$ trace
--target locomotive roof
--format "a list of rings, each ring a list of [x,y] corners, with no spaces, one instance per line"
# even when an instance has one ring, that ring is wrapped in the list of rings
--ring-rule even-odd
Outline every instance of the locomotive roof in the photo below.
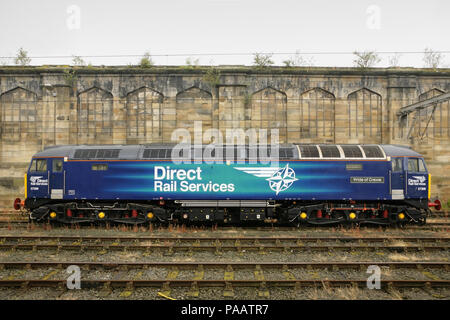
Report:
[[[395,145],[380,145],[383,149],[385,152],[387,156],[404,156],[419,157],[423,157],[422,155],[408,147],[409,146]]]
[[[65,145],[48,147],[42,151],[35,154],[33,157],[66,157],[72,159],[120,159],[127,160],[153,158],[149,150],[171,149],[177,144],[142,144],[140,145]],[[281,144],[280,149],[290,150],[288,158],[299,159],[299,150],[312,150],[320,155],[318,156],[307,156],[302,154],[301,158],[330,158],[330,156],[322,156],[323,151],[328,147],[328,149],[345,150],[358,149],[366,153],[360,157],[373,157],[366,154],[368,149],[375,147],[375,151],[382,149],[378,156],[373,156],[376,158],[384,158],[388,156],[403,156],[422,157],[422,155],[414,151],[407,146],[395,145],[357,144]],[[342,156],[340,155],[334,158],[358,158],[358,156]],[[337,151],[344,155],[344,151]],[[147,156],[144,155],[147,151]]]

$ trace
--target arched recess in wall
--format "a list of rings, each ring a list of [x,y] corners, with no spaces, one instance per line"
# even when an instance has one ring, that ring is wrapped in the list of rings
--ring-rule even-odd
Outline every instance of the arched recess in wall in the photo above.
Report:
[[[37,94],[21,87],[16,87],[0,95],[0,135],[2,142],[15,141],[15,142],[24,141],[28,141],[40,138],[41,133],[38,129],[37,123],[39,123],[40,118],[39,116],[37,102]]]
[[[209,92],[197,87],[191,87],[176,94],[176,128],[183,128],[189,130],[192,140],[194,137],[194,121],[201,121],[203,133],[204,131],[212,128],[212,116],[213,112],[212,107],[212,94]]]
[[[422,141],[427,142],[429,141],[422,139],[432,138],[449,137],[450,117],[450,100],[448,100],[426,108],[415,111],[417,119],[416,130],[415,134],[421,137]],[[445,93],[444,91],[436,88],[433,88],[424,92],[418,96],[418,101],[423,101]]]
[[[347,98],[348,102],[348,132],[350,138],[363,138],[362,142],[373,143],[381,143],[382,135],[382,98],[380,94],[366,88],[362,88],[349,94]]]
[[[252,94],[250,112],[249,128],[257,129],[267,129],[268,143],[270,140],[270,136],[271,129],[278,129],[279,135],[279,142],[284,144],[287,140],[287,95],[283,92],[269,86]]]
[[[78,143],[95,144],[108,143],[112,143],[113,121],[113,95],[109,92],[97,87],[93,87],[78,94],[77,109],[77,131]]]
[[[226,136],[226,130],[239,129],[246,129],[246,106],[250,101],[249,97],[247,93],[247,89],[245,85],[225,85],[218,88],[219,95],[218,104],[218,127],[224,137]]]
[[[162,142],[162,108],[164,97],[161,93],[153,89],[146,87],[142,87],[129,93],[128,92],[126,103],[126,121],[127,143],[139,143]]]
[[[335,112],[335,96],[330,92],[320,88],[313,88],[306,91],[301,94],[298,102],[288,107],[288,123],[290,139],[290,142],[306,141],[309,142],[334,142]],[[297,141],[294,141],[293,135],[297,136]],[[294,131],[294,128],[298,128],[299,129]]]

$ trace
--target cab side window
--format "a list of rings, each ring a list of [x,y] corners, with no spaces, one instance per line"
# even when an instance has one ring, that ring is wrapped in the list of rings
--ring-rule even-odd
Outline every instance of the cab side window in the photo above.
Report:
[[[419,172],[426,172],[426,168],[425,167],[424,161],[423,159],[419,159]]]
[[[408,171],[415,172],[419,172],[419,168],[418,159],[416,158],[409,158],[408,161]]]
[[[52,167],[53,165],[52,171],[55,172],[62,172],[63,167],[63,163],[62,159],[53,159]]]
[[[393,158],[392,161],[392,170],[395,172],[403,171],[403,167],[402,160],[404,159],[400,158]]]
[[[37,160],[37,170],[38,172],[42,172],[47,171],[47,160],[45,159],[41,159]]]
[[[34,160],[33,160],[30,168],[30,172],[43,172],[47,171],[47,159],[36,159]]]
[[[36,161],[38,160],[33,160],[31,164],[30,169],[29,171],[32,172],[36,172]]]

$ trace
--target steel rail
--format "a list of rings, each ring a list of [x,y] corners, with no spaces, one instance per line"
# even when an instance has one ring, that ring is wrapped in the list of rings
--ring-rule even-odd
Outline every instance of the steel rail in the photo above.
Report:
[[[433,246],[421,245],[376,245],[312,245],[305,245],[301,244],[293,245],[247,245],[243,244],[235,245],[224,245],[219,243],[214,245],[205,245],[157,244],[144,244],[138,245],[132,244],[128,245],[116,244],[84,244],[80,243],[76,244],[0,244],[0,249],[19,250],[43,250],[47,249],[62,250],[124,250],[159,250],[159,249],[192,251],[195,250],[214,250],[218,251],[225,250],[236,250],[240,251],[261,250],[312,250],[316,251],[321,250],[353,250],[357,249],[362,250],[389,250],[402,251],[415,250],[420,251],[427,250],[450,250],[450,245],[437,245]]]
[[[62,269],[71,265],[75,265],[86,268],[124,268],[122,267],[133,268],[166,267],[184,267],[197,268],[201,266],[205,268],[212,267],[218,267],[247,268],[251,267],[272,268],[308,268],[331,267],[346,268],[365,267],[376,264],[378,266],[385,266],[393,268],[444,268],[446,269],[450,267],[450,262],[434,261],[425,261],[403,262],[394,261],[386,262],[387,261],[379,262],[368,261],[360,262],[343,262],[339,261],[319,262],[314,261],[310,262],[247,262],[225,261],[161,261],[139,262],[90,262],[82,261],[60,262],[38,261],[0,261],[0,268],[17,268],[21,267],[30,269],[42,267],[49,267]]]
[[[375,237],[358,237],[336,236],[285,236],[266,237],[256,236],[236,236],[225,237],[221,236],[213,237],[200,237],[184,236],[180,237],[172,236],[88,236],[32,235],[0,235],[0,241],[28,241],[32,240],[47,241],[51,240],[60,241],[78,241],[83,242],[87,241],[91,242],[108,241],[126,242],[133,241],[165,241],[188,242],[217,241],[255,241],[268,242],[291,241],[313,242],[322,241],[347,241],[370,242],[403,241],[415,242],[420,241],[450,241],[450,236],[441,236],[437,237],[425,236],[397,236]]]
[[[96,288],[100,287],[105,288],[118,287],[122,288],[139,287],[159,287],[163,286],[178,287],[225,287],[229,286],[238,287],[292,287],[296,288],[307,287],[335,287],[350,286],[367,287],[367,280],[356,279],[340,280],[330,280],[326,279],[310,280],[165,280],[138,280],[125,279],[121,280],[82,280],[81,284],[81,288]],[[380,284],[382,288],[397,287],[426,287],[435,288],[450,287],[450,280],[381,280]],[[23,288],[34,287],[54,287],[65,288],[67,284],[67,280],[45,280],[25,279],[23,280],[0,280],[0,287],[19,287]]]

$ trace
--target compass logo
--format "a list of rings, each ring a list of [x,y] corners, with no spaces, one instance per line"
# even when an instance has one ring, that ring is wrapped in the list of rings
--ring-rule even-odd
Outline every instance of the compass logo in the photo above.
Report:
[[[424,183],[426,179],[426,177],[424,176],[413,176],[413,178],[418,180],[420,183]]]
[[[43,178],[43,176],[32,176],[31,178],[30,176],[30,181],[33,185],[34,184],[40,181],[41,178]]]
[[[280,191],[281,192],[289,188],[293,183],[294,182],[298,180],[295,176],[295,172],[291,167],[290,169],[288,164],[287,163],[286,167],[280,169],[276,172],[270,178],[266,179],[269,183],[270,188],[274,191],[275,191],[277,196],[278,195]]]
[[[235,169],[253,175],[257,177],[266,178],[265,180],[269,182],[269,185],[272,190],[276,192],[276,195],[283,191],[287,190],[294,182],[298,180],[295,176],[295,171],[287,164],[284,168],[274,167],[235,167]]]

